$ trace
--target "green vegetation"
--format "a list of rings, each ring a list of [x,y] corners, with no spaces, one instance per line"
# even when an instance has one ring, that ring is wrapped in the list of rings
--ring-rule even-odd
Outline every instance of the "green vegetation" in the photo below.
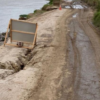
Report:
[[[48,6],[49,7],[53,5],[51,4],[47,3],[49,4],[45,4],[42,8],[42,10],[46,10]]]
[[[46,4],[41,8],[43,9],[39,10],[35,10],[33,13],[27,14],[23,14],[19,16],[19,19],[22,20],[26,20],[33,16],[34,14],[35,16],[43,13],[48,10],[46,9],[49,8],[53,6],[54,5],[54,1],[55,2],[59,3],[61,0],[47,0],[50,2]]]
[[[96,27],[100,28],[100,0],[81,0],[85,2],[90,6],[91,6],[96,9],[95,15],[94,13],[93,23]]]
[[[34,10],[33,14],[37,13],[38,11],[39,10]]]
[[[53,4],[53,1],[55,0],[50,0],[49,3],[49,4]]]
[[[100,11],[100,1],[98,1],[98,3],[96,7],[97,11]]]
[[[25,14],[22,15],[21,14],[19,19],[25,20],[29,18],[29,15]]]
[[[98,0],[98,4],[96,6],[96,13],[94,14],[93,23],[94,25],[100,28],[100,1]]]
[[[100,11],[97,11],[94,16],[93,20],[93,24],[98,27],[100,28]]]
[[[87,3],[88,5],[93,6],[97,6],[98,5],[98,1],[100,0],[81,0]]]
[[[49,3],[45,4],[42,8],[42,10],[46,10],[47,8],[48,7],[53,5],[53,1],[55,0],[49,0]]]
[[[50,7],[55,6],[53,5],[59,6],[59,5],[61,1],[62,0],[49,0],[49,3],[43,6],[42,9],[43,10],[45,10]]]

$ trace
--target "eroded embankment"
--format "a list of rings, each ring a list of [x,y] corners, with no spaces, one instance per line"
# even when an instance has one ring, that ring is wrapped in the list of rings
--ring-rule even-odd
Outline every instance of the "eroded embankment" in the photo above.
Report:
[[[4,78],[8,77],[7,76],[19,71],[19,70],[23,69],[23,66],[25,66],[29,59],[27,57],[28,52],[29,53],[27,49],[16,48],[12,47],[5,47],[1,46],[0,49],[0,79]]]
[[[87,19],[87,14],[91,13],[89,12],[90,11],[84,12],[85,11],[81,12],[81,17],[79,12],[76,17],[77,18],[73,18],[73,19],[69,25],[70,31],[69,35],[70,39],[69,43],[70,49],[69,57],[70,61],[70,62],[73,66],[75,70],[76,75],[75,73],[74,90],[74,100],[99,100],[100,98],[99,93],[100,95],[100,84],[99,79],[100,81],[98,66],[99,66],[96,58],[97,58],[96,52],[97,50],[98,49],[93,46],[98,45],[99,42],[98,41],[96,45],[94,42],[94,39],[98,39],[96,41],[99,39],[96,37],[95,36],[93,40],[93,36],[92,38],[91,33],[92,30],[92,34],[96,35],[96,33],[91,28],[88,24]],[[83,18],[83,15],[86,13],[86,14]],[[87,25],[87,29],[86,27]],[[70,42],[71,41],[73,42]]]
[[[39,99],[43,100],[52,99],[50,100],[58,99],[67,97],[63,93],[72,95],[72,88],[71,83],[72,81],[70,80],[70,83],[66,83],[68,82],[64,80],[66,79],[66,80],[70,79],[71,76],[71,69],[68,69],[68,67],[66,64],[66,54],[67,50],[66,43],[67,42],[66,39],[65,29],[64,27],[65,19],[69,17],[73,12],[72,10],[55,10],[47,14],[44,14],[40,17],[33,21],[32,19],[29,21],[36,22],[37,22],[39,26],[38,33],[37,41],[37,45],[33,51],[31,53],[27,54],[27,57],[25,57],[31,60],[26,63],[26,61],[24,61],[26,64],[25,68],[19,72],[9,76],[4,79],[6,80],[1,79],[0,82],[0,88],[2,92],[0,92],[0,100],[39,100]],[[14,56],[16,60],[19,57],[18,54],[16,59],[16,55],[8,55],[11,56],[13,60],[13,58]],[[16,48],[12,48],[12,50],[14,49],[18,50]],[[23,55],[22,49],[20,49]],[[7,58],[8,60],[10,59],[8,58]],[[65,84],[64,86],[62,85]],[[64,88],[64,92],[63,90]],[[67,88],[67,92],[66,90]]]

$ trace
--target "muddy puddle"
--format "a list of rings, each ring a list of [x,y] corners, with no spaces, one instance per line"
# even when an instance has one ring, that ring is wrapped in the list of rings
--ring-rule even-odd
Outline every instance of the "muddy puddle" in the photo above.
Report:
[[[81,3],[83,2],[80,1],[76,1],[72,0],[67,1],[65,0],[66,5],[63,7],[66,9],[87,9],[89,8],[85,5]]]
[[[74,9],[83,9],[85,8],[81,5],[77,4],[78,5],[71,5],[71,7],[69,6],[65,6],[65,8],[70,9],[72,7]]]
[[[70,22],[69,27],[70,31],[69,35],[70,39],[69,44],[69,55],[70,63],[73,67],[75,72],[74,79],[74,88],[75,96],[75,100],[100,100],[100,86],[98,73],[96,61],[95,52],[92,46],[91,42],[88,37],[83,30],[78,22],[76,18],[76,15],[74,15],[73,20]]]

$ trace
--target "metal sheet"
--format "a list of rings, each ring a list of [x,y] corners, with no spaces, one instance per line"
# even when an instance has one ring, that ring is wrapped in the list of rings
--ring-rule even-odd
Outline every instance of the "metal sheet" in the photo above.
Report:
[[[28,34],[15,32],[12,32],[12,40],[15,40],[20,41],[33,43],[34,38],[34,34]]]
[[[36,29],[36,24],[32,23],[23,22],[14,20],[12,20],[12,30],[15,30],[22,31],[35,33]]]

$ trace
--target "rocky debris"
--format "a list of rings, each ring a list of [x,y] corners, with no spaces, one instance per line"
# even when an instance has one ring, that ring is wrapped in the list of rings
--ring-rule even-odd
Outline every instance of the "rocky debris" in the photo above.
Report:
[[[27,20],[29,16],[30,15],[24,14],[19,16],[19,20]]]
[[[0,69],[0,79],[4,79],[10,75],[12,75],[14,72],[14,70],[5,70],[7,69],[3,70],[5,69]]]
[[[0,32],[0,46],[4,44],[3,43],[5,39],[6,32],[2,32],[1,34]]]
[[[3,47],[3,45],[0,49],[0,67],[1,69],[5,69],[14,70],[15,72],[20,70],[21,68],[21,66],[25,65],[27,63],[27,59],[26,55],[28,51],[29,50],[21,48],[9,47]]]
[[[42,8],[43,11],[48,11],[53,10],[58,8],[58,6],[50,5],[46,4],[48,5],[44,5]]]
[[[20,68],[24,63],[25,65],[24,69],[10,76],[5,78],[5,80],[0,80],[0,90],[2,91],[0,94],[0,100],[31,100],[30,98],[33,96],[32,100],[40,99],[43,100],[46,98],[45,100],[50,99],[56,98],[57,95],[55,94],[57,89],[60,90],[62,90],[63,89],[58,87],[60,87],[62,82],[61,83],[60,77],[64,74],[60,74],[62,73],[62,69],[65,64],[65,59],[66,50],[58,53],[59,49],[63,50],[63,48],[59,47],[64,45],[65,43],[64,48],[66,44],[61,37],[64,36],[66,40],[66,37],[61,30],[59,32],[59,27],[55,27],[59,24],[57,22],[59,18],[63,19],[63,15],[67,16],[71,14],[73,12],[70,10],[63,10],[63,8],[60,12],[60,10],[55,10],[42,15],[39,17],[38,17],[33,21],[34,17],[33,20],[31,17],[30,21],[33,22],[37,22],[39,27],[38,29],[37,36],[37,45],[32,52],[28,53],[27,49],[16,48],[12,47],[8,47],[0,49],[0,66],[3,62],[4,65],[3,68],[8,67],[7,62],[14,66],[15,68],[10,67],[12,68],[11,69],[16,71],[17,70],[22,69]],[[60,39],[63,42],[59,45],[58,43]],[[51,39],[50,43],[49,41],[48,43],[48,39]],[[12,63],[17,64],[17,66],[13,65],[14,64]],[[57,65],[60,64],[61,66],[61,67]],[[62,27],[63,27],[61,23],[60,23]],[[60,54],[61,56],[57,55]],[[55,30],[57,29],[58,31]],[[43,86],[44,84],[44,88]],[[41,91],[42,89],[42,93]]]
[[[27,18],[19,18],[19,20],[27,20]]]
[[[42,58],[46,53],[48,48],[45,47],[45,45],[40,45],[42,46],[37,46],[28,56],[29,61],[25,67],[26,68],[30,66],[32,66],[38,63],[41,63],[42,59]]]
[[[0,33],[0,41],[4,41],[6,33],[4,32],[2,33]]]
[[[48,11],[58,9],[58,6],[48,6],[46,9],[46,11]]]
[[[53,4],[59,6],[61,2],[61,0],[53,0]]]

